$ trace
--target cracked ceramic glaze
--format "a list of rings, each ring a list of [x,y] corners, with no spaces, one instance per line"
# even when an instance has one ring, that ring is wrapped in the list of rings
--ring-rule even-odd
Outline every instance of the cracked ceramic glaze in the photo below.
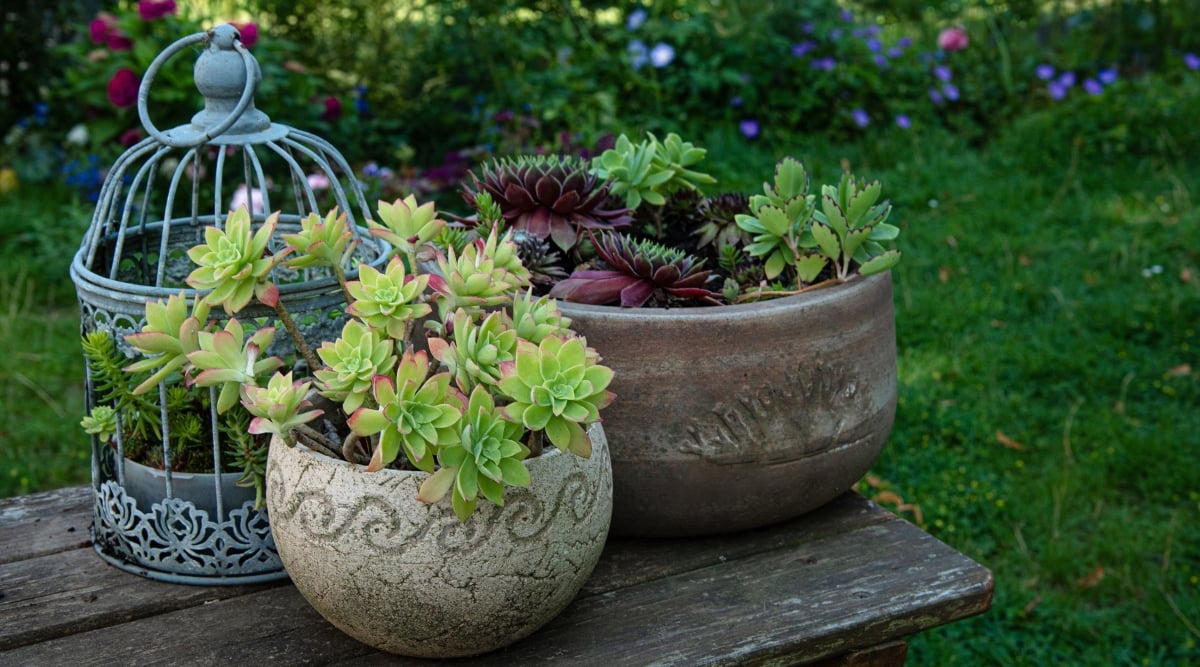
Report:
[[[415,499],[425,473],[387,470],[376,473],[361,473],[359,467],[273,440],[268,466],[268,506],[277,549],[291,578],[304,597],[328,621],[356,639],[382,650],[420,657],[452,657],[485,653],[523,638],[556,616],[574,597],[595,566],[607,536],[612,506],[612,477],[607,444],[599,424],[589,429],[594,451],[588,460],[553,450],[527,462],[533,481],[529,488],[506,488],[504,508],[483,501],[465,525],[454,515],[448,499],[430,506]]]

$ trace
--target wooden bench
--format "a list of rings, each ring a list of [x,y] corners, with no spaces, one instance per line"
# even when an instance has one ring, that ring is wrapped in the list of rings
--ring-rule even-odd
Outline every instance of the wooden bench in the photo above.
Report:
[[[530,637],[506,649],[457,663],[476,665],[570,664],[575,665],[887,665],[904,663],[906,636],[988,610],[994,581],[986,568],[857,494],[847,493],[826,507],[797,520],[732,536],[681,540],[610,539],[600,563],[585,588],[561,616]],[[99,559],[90,546],[91,494],[86,487],[0,500],[0,665],[134,664],[447,664],[379,654],[323,621],[288,582],[230,587],[184,586],[153,581],[120,571]]]

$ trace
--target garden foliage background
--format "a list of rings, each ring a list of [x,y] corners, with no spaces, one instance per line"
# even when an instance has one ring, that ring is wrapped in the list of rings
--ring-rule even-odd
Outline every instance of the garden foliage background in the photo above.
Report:
[[[88,448],[81,429],[83,368],[73,290],[66,276],[106,165],[140,136],[131,96],[151,59],[173,40],[218,22],[237,22],[265,70],[258,106],[278,120],[323,134],[342,150],[375,197],[413,194],[458,208],[457,184],[471,167],[492,156],[528,151],[594,154],[617,134],[675,131],[709,149],[706,165],[728,190],[756,190],[784,154],[803,159],[818,182],[833,182],[844,167],[881,181],[894,206],[904,258],[895,273],[901,404],[890,444],[860,490],[992,568],[997,578],[996,604],[989,614],[917,637],[911,652],[913,664],[1193,664],[1200,661],[1200,363],[1200,216],[1195,201],[1200,175],[1200,8],[1196,0],[856,2],[517,0],[301,0],[86,2],[5,2],[0,54],[0,497],[87,481]],[[150,103],[159,128],[185,122],[198,107],[187,62],[180,58],[157,81]]]

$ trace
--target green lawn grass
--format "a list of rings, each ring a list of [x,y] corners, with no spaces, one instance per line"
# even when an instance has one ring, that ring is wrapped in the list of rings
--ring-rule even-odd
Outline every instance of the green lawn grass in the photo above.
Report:
[[[997,583],[995,605],[987,614],[915,637],[910,653],[912,665],[1003,664],[1168,665],[1200,661],[1200,473],[1196,465],[1200,448],[1200,216],[1194,202],[1200,167],[1167,144],[1115,155],[1017,130],[978,149],[944,133],[915,129],[912,133],[893,132],[874,142],[839,147],[804,138],[747,144],[735,134],[703,137],[713,168],[729,188],[747,188],[766,179],[777,158],[789,153],[807,162],[815,182],[831,182],[846,163],[859,175],[881,179],[892,202],[904,257],[894,274],[901,402],[891,440],[862,490],[993,570]],[[28,189],[0,200],[0,381],[4,392],[0,423],[0,497],[81,482],[87,477],[87,445],[77,426],[82,409],[82,362],[76,337],[79,325],[65,269],[88,216],[58,189]]]

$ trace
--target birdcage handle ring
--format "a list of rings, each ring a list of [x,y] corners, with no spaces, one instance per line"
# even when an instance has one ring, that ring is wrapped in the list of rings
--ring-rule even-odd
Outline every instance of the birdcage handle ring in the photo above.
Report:
[[[150,64],[139,86],[137,101],[139,119],[148,134],[163,144],[177,148],[189,148],[201,145],[220,135],[232,127],[252,103],[259,83],[259,71],[255,59],[242,43],[235,29],[231,25],[229,31],[220,30],[226,26],[219,26],[205,32],[197,33],[181,38],[164,49]],[[246,84],[237,103],[226,118],[203,133],[189,134],[185,137],[174,137],[158,129],[150,119],[148,110],[149,94],[155,77],[166,61],[184,49],[199,43],[207,45],[215,39],[228,40],[232,36],[227,47],[236,51],[241,57],[246,69]]]

